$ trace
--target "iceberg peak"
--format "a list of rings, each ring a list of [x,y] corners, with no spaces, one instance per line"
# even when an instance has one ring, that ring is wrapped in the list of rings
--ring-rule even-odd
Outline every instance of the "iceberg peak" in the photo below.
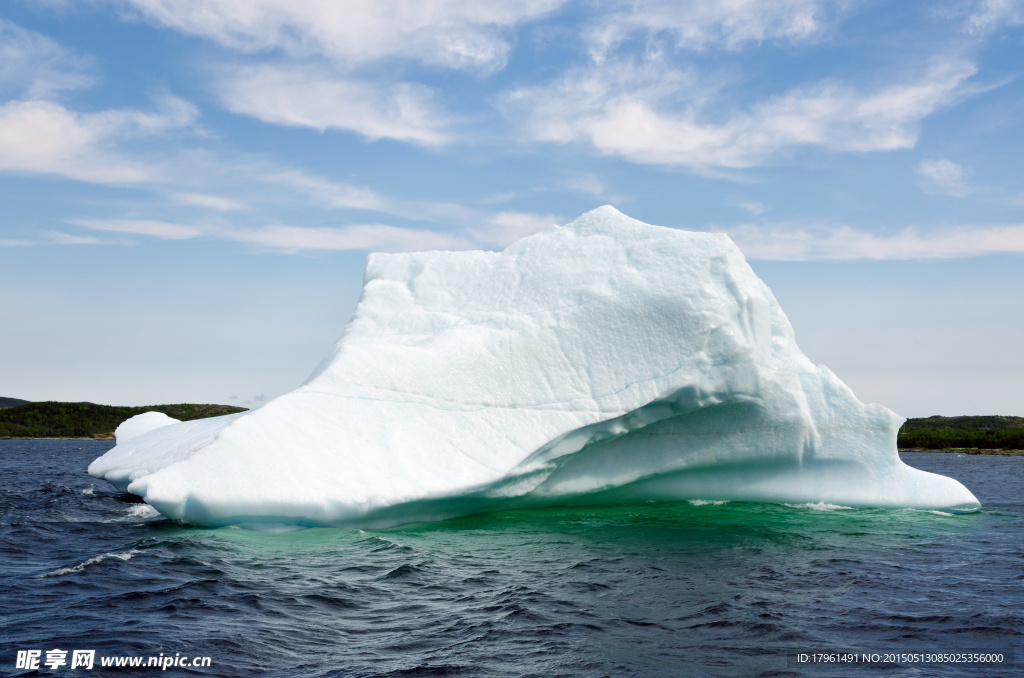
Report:
[[[119,444],[90,466],[89,472],[140,496],[168,517],[211,525],[269,522],[315,525],[369,525],[438,518],[518,506],[672,499],[820,502],[856,506],[968,509],[979,503],[958,481],[906,467],[898,458],[895,441],[901,418],[879,405],[863,405],[829,369],[813,365],[798,349],[791,325],[767,286],[756,276],[728,235],[651,226],[603,205],[566,225],[526,236],[500,252],[471,251],[374,254],[367,259],[362,296],[341,340],[304,385],[253,412],[159,428]]]

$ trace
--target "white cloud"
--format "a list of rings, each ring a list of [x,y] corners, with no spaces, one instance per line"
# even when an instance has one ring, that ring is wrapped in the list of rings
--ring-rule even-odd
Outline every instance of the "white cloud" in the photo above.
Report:
[[[386,211],[389,201],[371,189],[344,183],[331,181],[292,170],[263,175],[262,180],[285,185],[313,198],[320,204],[330,208],[341,209],[347,208]]]
[[[187,224],[145,219],[70,219],[67,223],[97,231],[147,236],[165,240],[184,240],[202,238],[239,242],[282,253],[292,253],[320,250],[413,251],[440,249],[451,250],[503,247],[516,240],[562,222],[559,216],[521,212],[503,211],[486,217],[481,216],[476,223],[480,225],[449,232],[444,232],[428,228],[411,228],[382,224],[354,224],[335,227],[311,227],[275,224],[257,227],[239,226],[220,221]],[[92,243],[92,238],[55,234],[64,243]]]
[[[32,246],[36,244],[35,242],[27,240],[19,239],[0,239],[0,247],[17,247]]]
[[[266,182],[287,187],[313,199],[321,206],[333,209],[356,209],[369,210],[416,221],[437,221],[468,225],[480,223],[486,217],[478,211],[456,203],[407,201],[379,193],[367,187],[329,180],[296,170],[260,174],[257,178]]]
[[[380,224],[362,224],[339,227],[307,227],[283,225],[272,225],[253,228],[239,227],[222,223],[184,224],[153,220],[129,219],[71,219],[69,223],[88,229],[153,237],[164,240],[184,240],[202,238],[225,240],[250,244],[283,253],[294,253],[313,250],[346,250],[409,251],[431,249],[468,249],[471,245],[463,236],[440,233],[426,229],[412,229]]]
[[[265,65],[232,70],[231,75],[220,80],[218,87],[223,104],[233,112],[252,116],[264,122],[319,130],[338,129],[356,132],[372,140],[386,138],[425,144],[438,144],[448,140],[448,134],[444,130],[449,123],[436,109],[432,101],[434,93],[429,87],[414,83],[383,84],[344,78],[313,67]]]
[[[199,226],[178,224],[154,220],[126,219],[70,219],[68,223],[95,230],[151,236],[162,239],[183,240],[195,238],[204,234],[204,228]]]
[[[245,209],[245,205],[237,201],[220,196],[208,194],[196,193],[181,193],[171,196],[177,201],[185,204],[213,209],[219,211],[224,211]]]
[[[330,0],[120,0],[120,4],[132,8],[148,20],[173,29],[209,38],[228,48],[251,52],[279,49],[294,57],[323,56],[347,67],[394,58],[416,60],[429,65],[486,71],[503,67],[512,44],[511,30],[520,24],[540,18],[557,9],[565,0],[361,0],[334,1]]]
[[[1024,252],[1024,224],[957,228],[927,232],[910,229],[891,234],[878,234],[861,231],[845,226],[814,229],[764,229],[752,224],[726,230],[748,259],[797,261],[816,260],[881,260],[965,258],[998,253]]]
[[[937,159],[939,160],[922,161],[917,168],[921,187],[925,192],[935,195],[948,195],[956,197],[964,197],[973,192],[967,181],[967,173],[963,167],[947,159]]]
[[[757,216],[763,214],[767,209],[765,205],[758,201],[747,201],[739,203],[740,207],[752,215]]]
[[[565,187],[571,190],[581,193],[599,197],[607,194],[608,188],[604,181],[595,175],[591,174],[581,174],[571,179],[565,183]]]
[[[592,56],[598,61],[602,61],[610,50],[637,33],[652,35],[664,33],[670,34],[678,48],[702,51],[716,45],[733,50],[750,43],[757,44],[770,40],[781,40],[789,42],[805,42],[819,37],[832,25],[834,16],[848,3],[841,0],[697,0],[686,2],[671,0],[656,0],[640,3],[619,1],[612,6],[616,8],[599,18],[586,33]]]
[[[29,99],[47,98],[59,91],[89,87],[94,82],[87,72],[92,60],[80,55],[73,54],[54,41],[42,35],[22,28],[0,17],[0,87],[17,90],[20,96]]]
[[[111,244],[110,241],[100,239],[93,236],[87,236],[75,235],[62,232],[51,231],[47,234],[50,242],[63,245],[84,245]]]
[[[503,211],[489,218],[483,227],[467,229],[467,233],[473,240],[482,245],[504,247],[519,239],[564,222],[562,218],[556,215],[519,212]]]
[[[157,180],[161,175],[159,168],[126,157],[116,149],[119,142],[186,126],[193,122],[198,112],[190,104],[170,96],[160,99],[158,112],[149,112],[127,109],[85,114],[76,113],[56,103],[45,101],[12,101],[0,106],[0,171],[59,174],[77,180],[96,183],[125,183]]]
[[[987,34],[1003,26],[1012,25],[1018,25],[1024,22],[1024,0],[981,0],[974,5],[973,10],[966,22],[967,32],[974,34]]]
[[[233,229],[222,234],[225,239],[247,243],[284,253],[315,250],[414,251],[436,249],[448,249],[463,250],[469,247],[467,241],[460,237],[424,229],[412,229],[380,224],[352,225],[335,228],[319,228],[278,225],[252,229]]]
[[[695,169],[722,168],[746,168],[763,164],[773,156],[794,147],[815,146],[836,151],[879,151],[912,148],[917,142],[917,122],[941,107],[961,96],[964,82],[976,71],[973,65],[960,59],[935,64],[915,78],[907,78],[904,82],[864,91],[831,80],[792,90],[756,104],[749,113],[740,113],[721,121],[704,120],[704,99],[691,75],[661,66],[657,60],[640,66],[625,62],[575,70],[551,86],[513,91],[505,100],[507,110],[526,110],[526,133],[535,140],[565,143],[583,141],[604,154],[619,156],[636,163],[683,166]]]

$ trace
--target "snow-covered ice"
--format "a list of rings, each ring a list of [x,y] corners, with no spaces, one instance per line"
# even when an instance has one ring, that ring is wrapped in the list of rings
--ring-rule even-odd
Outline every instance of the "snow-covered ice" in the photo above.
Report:
[[[372,254],[367,259],[362,297],[342,339],[303,386],[251,412],[165,426],[124,440],[89,466],[89,472],[141,497],[168,517],[204,524],[382,525],[521,506],[650,500],[757,501],[958,510],[977,508],[977,499],[956,480],[910,468],[898,459],[895,434],[903,420],[880,404],[864,405],[828,368],[813,365],[797,348],[792,327],[774,297],[727,236],[650,226],[606,206],[585,214],[572,223],[526,237],[500,252],[473,251]]]
[[[136,415],[124,421],[115,429],[114,434],[116,443],[121,444],[131,439],[161,427],[182,422],[161,412],[151,411]]]

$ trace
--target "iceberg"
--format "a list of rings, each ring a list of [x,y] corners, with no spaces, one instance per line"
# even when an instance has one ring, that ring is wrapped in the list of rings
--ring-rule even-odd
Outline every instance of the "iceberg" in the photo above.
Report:
[[[341,340],[302,386],[255,411],[161,426],[123,440],[89,466],[89,473],[143,499],[169,518],[206,525],[281,523],[314,526],[380,526],[510,508],[657,500],[752,501],[954,510],[976,510],[978,499],[956,480],[907,467],[897,456],[896,433],[903,420],[880,404],[865,405],[826,367],[813,365],[796,345],[793,328],[772,294],[727,235],[651,226],[606,206],[515,242],[502,251],[440,251],[368,255],[361,298]]]
[[[151,411],[136,415],[124,421],[114,430],[115,443],[120,444],[138,436],[161,427],[182,422],[161,412]]]

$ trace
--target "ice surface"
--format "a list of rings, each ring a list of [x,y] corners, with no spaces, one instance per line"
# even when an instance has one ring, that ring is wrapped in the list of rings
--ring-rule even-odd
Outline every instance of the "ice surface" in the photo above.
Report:
[[[912,469],[899,461],[894,440],[902,419],[879,404],[865,405],[826,367],[813,365],[797,348],[792,327],[773,296],[727,236],[650,226],[603,206],[570,223],[522,239],[500,252],[432,252],[370,255],[366,265],[363,294],[342,339],[304,385],[255,411],[163,427],[122,442],[90,465],[90,473],[138,495],[168,517],[204,524],[380,525],[520,506],[650,500],[739,500],[936,509],[976,509],[977,499],[956,480]]]
[[[172,424],[181,423],[178,419],[173,418],[161,412],[151,411],[136,415],[122,422],[114,431],[116,444],[120,444],[152,430]]]

